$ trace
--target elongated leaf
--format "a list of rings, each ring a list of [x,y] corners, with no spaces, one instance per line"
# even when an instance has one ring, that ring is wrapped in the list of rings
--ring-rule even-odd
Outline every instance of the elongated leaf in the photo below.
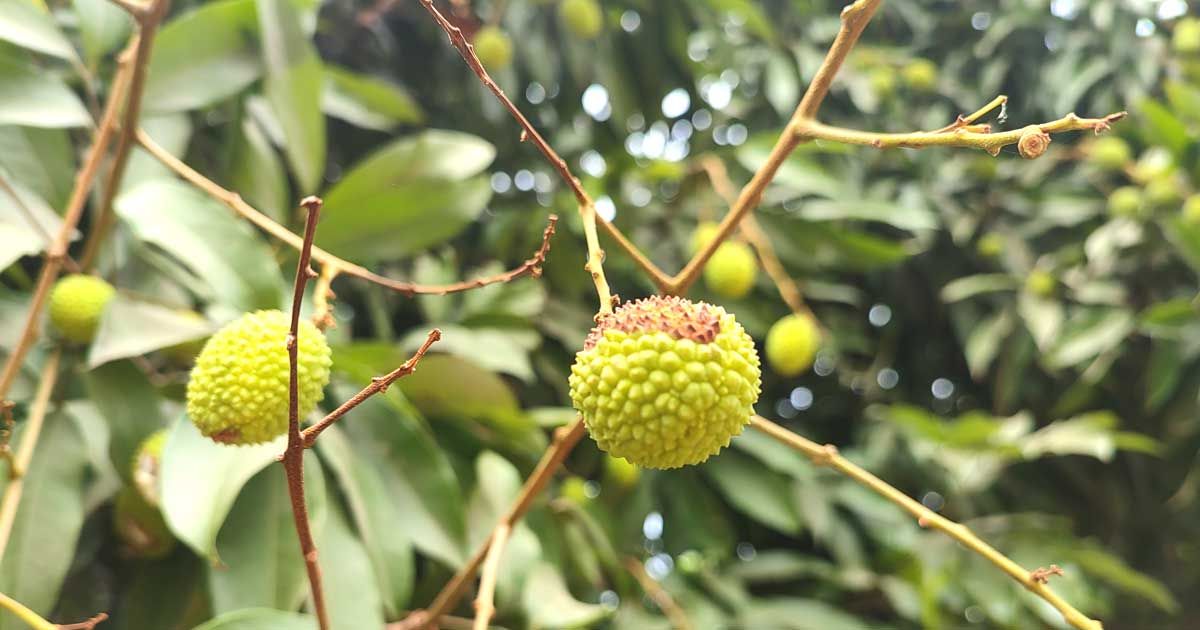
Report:
[[[339,508],[333,506],[326,520],[322,535],[318,539],[321,566],[326,580],[326,591],[332,628],[382,628],[384,624],[384,609],[379,588],[369,555],[361,540],[355,537]]]
[[[98,411],[105,419],[111,433],[109,449],[109,456],[120,477],[128,482],[131,474],[130,464],[142,440],[165,425],[161,410],[161,398],[149,382],[145,374],[130,361],[115,361],[88,372],[85,378],[89,399],[94,402]]]
[[[1012,290],[1019,287],[1019,283],[1012,277],[1006,274],[979,274],[955,279],[943,287],[941,293],[942,300],[947,303],[954,303],[978,295],[992,292]]]
[[[793,506],[789,481],[780,474],[757,465],[745,456],[733,451],[725,451],[705,464],[703,470],[728,502],[740,511],[756,521],[785,533],[796,534],[801,531],[801,524]]]
[[[7,170],[11,180],[34,192],[48,203],[51,208],[63,208],[73,187],[72,175],[75,170],[75,156],[67,131],[60,129],[40,129],[28,127],[0,127],[0,166]]]
[[[125,40],[133,25],[133,21],[129,14],[113,3],[102,0],[72,0],[78,20],[85,57],[90,64],[95,64],[106,54],[113,50]]]
[[[142,301],[118,294],[106,307],[88,355],[88,367],[93,368],[114,360],[138,356],[180,343],[205,337],[215,332],[215,327],[205,320],[196,318],[191,312],[168,308],[154,303]]]
[[[274,461],[283,450],[286,440],[283,436],[274,442],[251,446],[236,446],[220,445],[204,437],[186,417],[179,417],[172,428],[162,455],[161,474],[162,510],[167,523],[176,536],[203,557],[218,562],[216,542],[218,533],[242,488],[254,475]]]
[[[285,149],[290,165],[303,193],[316,193],[324,171],[326,150],[325,121],[320,108],[323,78],[322,66],[314,48],[301,27],[300,17],[296,7],[288,0],[257,0],[263,59],[266,73],[265,92],[272,108],[280,123],[285,140]]]
[[[425,117],[417,102],[402,88],[384,80],[356,73],[336,66],[326,65],[324,69],[325,78],[322,96],[322,109],[328,114],[364,128],[387,131],[402,123],[421,123]]]
[[[147,112],[174,112],[209,106],[240,92],[260,77],[262,72],[257,45],[257,20],[254,0],[221,0],[205,4],[169,22],[157,36],[149,65],[144,101]]]
[[[0,0],[0,39],[34,51],[55,56],[69,61],[77,58],[76,52],[68,40],[57,27],[51,14],[43,8],[39,8],[35,3],[24,0]]]
[[[64,414],[52,414],[47,418],[24,481],[25,485],[11,534],[0,567],[0,591],[45,617],[51,612],[71,563],[84,518],[86,482],[89,469],[87,452],[78,445],[85,439],[78,431],[74,422]],[[0,617],[0,630],[25,629],[26,625],[11,614]],[[13,445],[19,445],[24,435],[24,425],[20,425],[13,439]],[[8,485],[6,474],[0,487]]]
[[[131,573],[122,594],[120,613],[111,620],[117,630],[146,630],[150,628],[177,630],[193,626],[196,614],[193,603],[207,597],[203,588],[204,562],[180,545],[173,555],[163,560],[138,564]]]
[[[317,630],[317,620],[309,615],[266,609],[248,609],[227,613],[197,627],[193,630]]]
[[[290,205],[288,198],[289,193],[286,176],[278,155],[261,128],[250,116],[242,120],[241,132],[236,139],[227,177],[232,184],[231,188],[238,191],[252,206],[278,221],[286,223],[287,212]]]
[[[1061,338],[1045,357],[1047,365],[1053,368],[1060,368],[1074,366],[1116,346],[1134,329],[1135,319],[1132,313],[1122,309],[1107,309],[1102,311],[1088,312],[1073,318],[1066,323]]]
[[[556,568],[549,564],[543,563],[533,570],[528,579],[524,593],[524,606],[532,624],[536,627],[565,628],[572,627],[587,627],[609,616],[610,612],[607,608],[594,604],[586,604],[575,599],[568,590],[562,576]]]
[[[16,125],[32,127],[57,128],[86,126],[92,120],[81,101],[61,78],[14,60],[0,57],[0,125]],[[6,0],[11,2],[20,0]]]

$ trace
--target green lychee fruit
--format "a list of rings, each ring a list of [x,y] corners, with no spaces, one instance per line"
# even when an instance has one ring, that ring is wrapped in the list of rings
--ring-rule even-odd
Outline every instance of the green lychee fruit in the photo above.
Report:
[[[1132,151],[1128,143],[1120,137],[1110,135],[1099,137],[1086,146],[1086,156],[1089,163],[1103,170],[1110,171],[1116,171],[1125,167],[1133,158]]]
[[[733,299],[740,298],[748,294],[755,284],[758,266],[757,260],[751,248],[744,243],[727,241],[720,245],[706,264],[703,271],[706,285],[720,296]]]
[[[1192,194],[1185,201],[1182,208],[1182,213],[1184,220],[1191,224],[1196,224],[1200,223],[1200,194]]]
[[[1150,208],[1169,208],[1177,205],[1184,200],[1180,184],[1174,177],[1164,176],[1152,180],[1145,186],[1145,200]]]
[[[51,323],[65,341],[81,345],[90,343],[93,339],[105,307],[115,295],[114,287],[102,279],[94,276],[79,274],[72,274],[62,278],[54,285],[49,298],[49,315]]]
[[[1175,26],[1172,35],[1172,46],[1174,51],[1179,54],[1193,55],[1200,52],[1200,19],[1194,18],[1183,18]]]
[[[501,70],[509,66],[513,57],[513,44],[508,34],[498,27],[489,25],[482,28],[475,34],[473,41],[474,50],[480,61],[488,70],[493,71]]]
[[[1145,151],[1138,159],[1132,169],[1131,176],[1135,182],[1144,185],[1154,180],[1166,177],[1172,174],[1175,169],[1174,159],[1170,152],[1163,147],[1156,146]]]
[[[172,551],[176,544],[176,540],[167,525],[159,509],[155,506],[148,503],[136,489],[125,487],[117,495],[114,503],[113,516],[114,531],[122,543],[121,551],[128,556],[151,559],[164,557]]]
[[[1058,283],[1050,272],[1043,270],[1034,270],[1027,276],[1025,284],[1025,289],[1030,293],[1036,296],[1043,297],[1050,297],[1054,292]]]
[[[609,455],[604,457],[604,479],[608,482],[620,488],[627,489],[636,485],[640,477],[640,468],[636,465],[621,457],[614,457]]]
[[[286,341],[289,331],[289,317],[278,310],[266,310],[247,314],[228,324],[210,338],[197,358],[187,386],[187,414],[203,435],[221,443],[242,445],[267,442],[285,433],[288,425],[289,379],[289,363]],[[330,379],[331,351],[322,333],[309,321],[301,318],[299,328],[298,363],[298,411],[301,418],[311,413],[323,396],[323,389]]]
[[[920,58],[908,62],[901,70],[901,76],[905,84],[914,91],[921,92],[929,92],[935,89],[938,78],[938,67],[931,60]]]
[[[690,242],[690,251],[694,254],[704,247],[716,237],[719,229],[719,224],[715,222],[707,221],[698,224],[692,234]]]
[[[1109,196],[1107,205],[1108,211],[1111,215],[1116,217],[1135,218],[1139,216],[1141,212],[1143,197],[1141,189],[1135,186],[1123,186],[1113,191]]]
[[[574,503],[581,506],[586,504],[591,501],[595,493],[595,489],[588,486],[589,482],[580,477],[572,475],[564,479],[560,487],[560,492],[561,496]]]
[[[868,76],[869,83],[876,96],[882,100],[885,100],[892,96],[895,91],[897,83],[897,79],[895,71],[890,68],[881,66],[873,69]]]
[[[720,307],[676,297],[653,297],[626,303],[611,313],[601,317],[577,356],[569,380],[571,400],[600,449],[644,468],[665,469],[700,463],[721,450],[749,423],[760,388],[759,360],[752,339],[728,312]]]
[[[979,254],[984,257],[993,258],[1002,254],[1005,248],[1004,238],[1001,234],[994,232],[989,232],[981,237],[976,244],[976,249]]]
[[[130,478],[134,487],[148,504],[155,506],[159,506],[159,483],[162,451],[165,446],[168,435],[167,429],[160,429],[150,435],[142,441],[131,462]]]
[[[768,363],[776,373],[786,377],[792,377],[800,374],[811,367],[821,342],[821,333],[817,324],[811,317],[792,314],[784,317],[771,326],[766,337],[765,352]]]
[[[564,0],[559,6],[559,16],[571,34],[576,37],[583,39],[594,39],[600,32],[603,26],[603,15],[599,4],[594,0]]]

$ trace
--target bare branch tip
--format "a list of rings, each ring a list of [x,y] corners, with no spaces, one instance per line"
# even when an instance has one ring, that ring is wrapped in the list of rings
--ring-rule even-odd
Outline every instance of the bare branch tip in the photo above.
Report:
[[[323,205],[323,200],[319,197],[314,195],[312,196],[308,196],[301,200],[300,206],[311,212],[312,211],[319,210]]]

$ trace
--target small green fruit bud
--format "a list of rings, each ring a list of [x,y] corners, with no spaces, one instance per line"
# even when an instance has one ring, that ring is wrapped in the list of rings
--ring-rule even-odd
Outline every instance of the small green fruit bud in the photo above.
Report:
[[[814,360],[821,341],[821,332],[815,321],[810,316],[801,316],[793,314],[778,320],[769,330],[766,338],[765,351],[768,362],[776,373],[786,377],[794,377],[809,369]]]
[[[603,15],[600,5],[594,0],[563,0],[559,7],[559,14],[562,21],[573,36],[583,39],[593,39],[598,36],[603,26]]]
[[[488,71],[499,71],[509,66],[513,57],[513,45],[509,36],[498,27],[489,25],[482,28],[475,34],[473,44],[476,55]]]
[[[752,290],[757,275],[758,263],[751,248],[746,243],[726,241],[719,246],[704,267],[704,276],[707,286],[720,296],[732,299],[744,297]]]

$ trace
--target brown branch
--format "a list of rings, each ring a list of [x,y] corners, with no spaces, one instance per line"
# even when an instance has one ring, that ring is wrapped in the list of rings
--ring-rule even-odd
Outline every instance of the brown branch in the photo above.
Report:
[[[501,523],[495,529],[492,534],[487,554],[482,568],[479,591],[475,601],[476,614],[472,630],[487,630],[491,619],[495,614],[494,598],[501,561],[512,526],[507,523]]]
[[[543,455],[534,471],[526,481],[519,494],[497,526],[505,525],[512,527],[521,519],[532,503],[586,432],[583,420],[579,418],[571,426],[558,429],[553,442]],[[415,627],[427,629],[433,627],[433,620],[440,618],[457,604],[469,583],[479,569],[490,546],[490,540],[484,541],[468,561],[443,588],[427,611],[415,611],[409,616],[416,616]]]
[[[334,265],[324,265],[315,285],[313,298],[314,306],[312,321],[319,330],[324,331],[337,325],[333,315],[332,301],[337,297],[332,288],[332,284],[340,270]]]
[[[161,147],[142,130],[138,130],[136,137],[140,145],[158,161],[181,177],[221,203],[271,236],[298,250],[303,246],[302,238],[249,205],[236,193],[225,189],[196,171]],[[363,267],[342,259],[316,246],[312,247],[312,259],[324,266],[334,266],[337,273],[353,276],[398,292],[407,296],[419,294],[443,295],[472,289],[502,281],[506,282],[525,275],[535,276],[540,273],[545,251],[549,251],[547,240],[553,231],[544,238],[540,256],[535,255],[538,264],[524,263],[512,271],[479,281],[467,281],[446,285],[425,285],[399,281],[379,275]],[[548,224],[557,220],[552,217]]]
[[[363,389],[315,424],[305,429],[300,433],[304,448],[311,448],[320,434],[332,424],[373,395],[383,392],[398,379],[414,372],[418,364],[432,345],[441,338],[441,331],[435,328],[428,334],[427,338],[414,355],[398,368],[384,376],[372,378],[370,385]]]
[[[11,440],[13,433],[15,424],[12,411],[15,406],[15,402],[8,400],[0,400],[0,414],[3,424],[0,430],[0,459],[6,462],[9,467],[9,478],[12,479],[20,476],[21,472],[17,466],[11,446]]]
[[[56,627],[60,630],[94,630],[95,627],[108,619],[108,614],[102,612],[95,615],[86,621],[69,624],[60,624]]]
[[[108,619],[107,613],[99,613],[88,620],[80,623],[60,625],[51,623],[23,604],[0,592],[0,608],[10,612],[34,630],[93,630],[95,626]]]
[[[298,331],[301,306],[307,281],[316,276],[310,265],[312,243],[322,201],[316,197],[308,197],[300,202],[307,212],[304,238],[296,273],[289,334],[286,343],[289,359],[289,421],[287,446],[282,459],[287,478],[295,525],[310,584],[313,603],[320,630],[329,630],[330,626],[324,600],[321,571],[318,562],[318,552],[312,536],[305,499],[303,470],[304,444],[299,427],[298,406]]]
[[[149,4],[131,11],[138,24],[137,44],[133,52],[131,86],[111,167],[106,179],[100,206],[81,257],[80,264],[85,270],[92,268],[101,245],[115,220],[113,204],[127,167],[129,155],[135,141],[135,134],[139,122],[148,64],[156,32],[170,4],[170,0],[151,0]]]
[[[689,630],[693,627],[685,612],[665,589],[645,571],[642,563],[636,557],[628,556],[624,558],[624,565],[637,581],[642,588],[651,598],[662,612],[666,615],[674,630]]]
[[[817,444],[759,416],[754,416],[751,421],[755,428],[806,456],[816,465],[829,467],[845,475],[895,504],[917,519],[918,525],[941,531],[990,562],[1034,594],[1040,597],[1060,612],[1068,623],[1080,630],[1102,630],[1102,624],[1084,615],[1055,593],[1045,583],[1045,576],[1025,569],[980,539],[965,526],[950,520],[931,510],[884,481],[841,456],[835,446]]]
[[[37,283],[28,308],[21,332],[0,373],[0,401],[5,399],[27,355],[38,335],[42,312],[49,292],[57,278],[67,255],[68,243],[81,218],[83,209],[110,141],[115,131],[116,120],[128,89],[131,66],[124,63],[118,70],[113,82],[100,125],[94,136],[93,144],[80,170],[77,174],[72,192],[58,232],[53,242],[47,249]]]
[[[450,615],[443,615],[437,619],[436,627],[442,630],[474,630],[474,620]],[[403,619],[386,625],[384,630],[416,630],[424,620],[419,611],[414,611]],[[491,630],[505,630],[502,626],[491,625]]]
[[[594,231],[596,222],[594,202],[583,188],[578,178],[572,174],[565,160],[561,158],[490,76],[474,52],[473,47],[463,32],[438,11],[431,0],[419,0],[446,34],[452,44],[485,87],[490,90],[521,127],[521,141],[531,141],[558,173],[560,177],[575,195],[588,237],[589,258],[587,268],[597,286],[602,311],[609,310],[610,297],[606,280],[602,270],[603,252],[595,241]],[[671,279],[609,222],[601,219],[600,223],[608,234],[629,254],[636,264],[646,272],[660,288],[666,287]]]
[[[10,538],[23,491],[24,475],[28,470],[45,421],[51,396],[57,383],[59,374],[58,370],[62,351],[56,348],[47,358],[39,377],[38,385],[12,467],[9,482],[5,487],[0,502],[0,562],[2,562]]]

